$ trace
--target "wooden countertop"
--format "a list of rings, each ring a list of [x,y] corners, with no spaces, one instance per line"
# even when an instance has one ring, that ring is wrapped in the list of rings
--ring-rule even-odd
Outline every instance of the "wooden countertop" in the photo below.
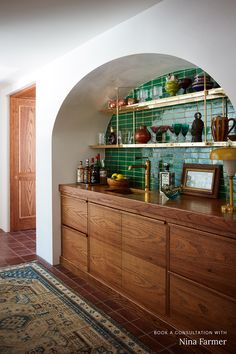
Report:
[[[186,226],[199,229],[233,238],[236,238],[236,213],[232,214],[221,214],[221,206],[225,202],[222,200],[198,197],[196,196],[181,195],[176,200],[168,200],[157,192],[153,192],[145,193],[144,191],[133,189],[133,194],[123,194],[111,192],[110,186],[102,186],[98,185],[85,187],[87,186],[83,184],[67,184],[59,186],[59,190],[64,194],[69,194],[79,198],[110,207],[134,213],[145,216],[163,220],[169,223],[175,223]]]

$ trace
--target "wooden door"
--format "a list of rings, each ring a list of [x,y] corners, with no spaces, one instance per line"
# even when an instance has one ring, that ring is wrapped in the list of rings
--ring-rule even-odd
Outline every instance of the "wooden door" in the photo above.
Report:
[[[35,99],[22,98],[10,96],[10,111],[11,115],[10,122],[10,193],[11,231],[13,231],[36,228],[36,211],[35,188]]]

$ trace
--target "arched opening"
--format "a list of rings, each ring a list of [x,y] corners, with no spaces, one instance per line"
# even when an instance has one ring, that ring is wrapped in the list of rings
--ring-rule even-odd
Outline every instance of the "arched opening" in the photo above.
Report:
[[[97,132],[101,131],[105,131],[111,116],[106,116],[99,111],[105,106],[109,98],[114,96],[116,87],[136,87],[159,76],[175,71],[194,67],[197,66],[183,59],[168,55],[158,54],[137,54],[116,59],[101,66],[92,71],[76,84],[66,97],[61,107],[56,119],[53,131],[52,142],[52,169],[53,191],[53,241],[54,263],[57,263],[60,255],[60,203],[58,189],[58,184],[69,183],[74,183],[76,179],[76,168],[80,160],[83,160],[94,155],[94,151],[89,148],[89,145],[95,144]],[[99,151],[104,155],[104,150]]]

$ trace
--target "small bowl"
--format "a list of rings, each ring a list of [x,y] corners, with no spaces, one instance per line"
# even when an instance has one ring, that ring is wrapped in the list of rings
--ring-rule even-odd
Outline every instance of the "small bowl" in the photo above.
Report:
[[[127,100],[124,98],[120,98],[118,101],[118,106],[121,107],[127,105]]]
[[[109,100],[108,103],[108,109],[112,109],[116,107],[116,100]]]
[[[111,178],[107,178],[107,182],[110,187],[121,188],[128,188],[129,186],[129,180],[126,178],[120,180],[116,180]]]
[[[137,99],[135,98],[133,98],[131,97],[127,99],[127,105],[132,105],[136,103],[137,103]]]
[[[180,195],[181,191],[181,187],[174,187],[172,188],[168,187],[164,187],[163,186],[162,191],[167,198],[173,200],[175,199]]]

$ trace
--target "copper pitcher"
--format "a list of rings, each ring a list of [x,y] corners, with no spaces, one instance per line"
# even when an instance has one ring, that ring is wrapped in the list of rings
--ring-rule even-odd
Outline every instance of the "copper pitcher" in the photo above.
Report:
[[[236,124],[236,120],[234,118],[230,118],[219,116],[212,118],[211,124],[211,128],[212,134],[214,141],[227,141],[228,134],[232,131]],[[229,122],[232,121],[233,123],[231,127],[229,129]]]

